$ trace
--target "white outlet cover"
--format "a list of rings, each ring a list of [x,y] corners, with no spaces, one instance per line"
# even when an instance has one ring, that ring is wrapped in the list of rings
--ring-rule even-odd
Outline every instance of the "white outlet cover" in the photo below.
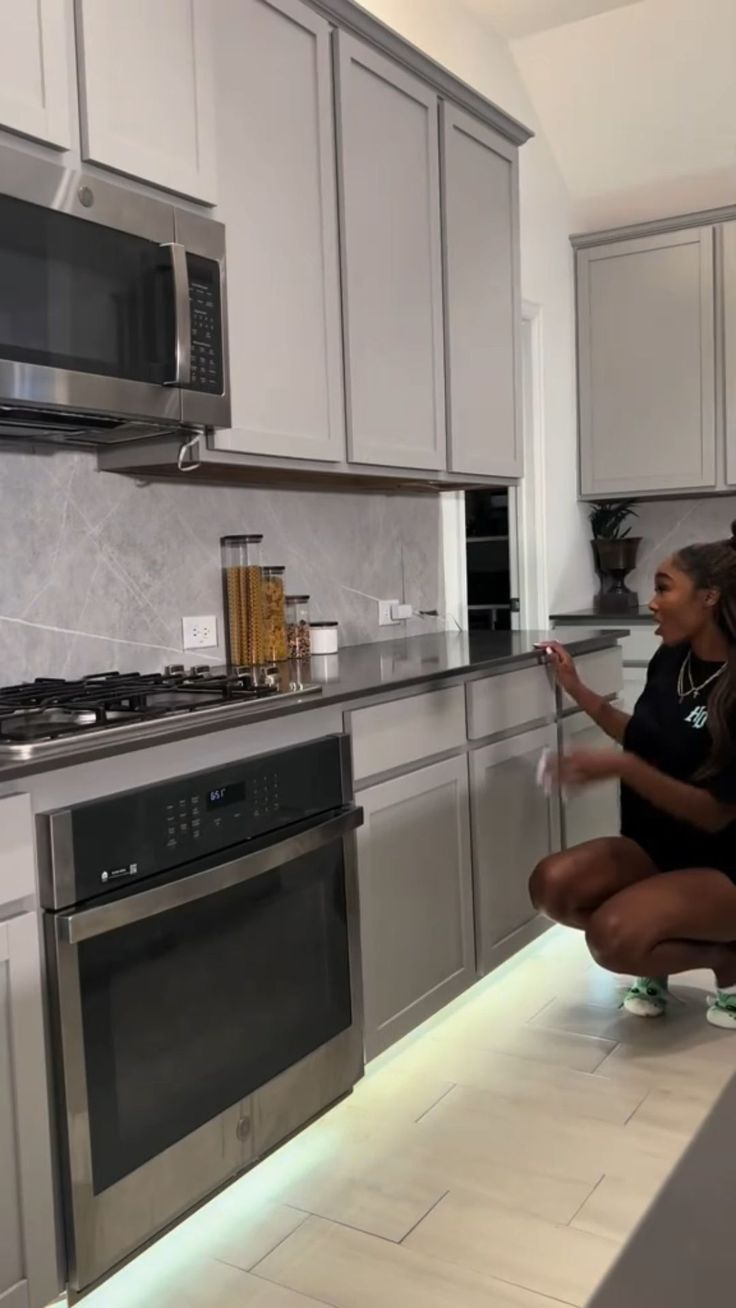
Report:
[[[186,616],[182,618],[182,643],[185,650],[216,647],[218,643],[217,630],[217,620],[216,615],[203,615],[198,616]]]
[[[394,607],[399,605],[400,601],[396,599],[378,600],[379,618],[379,626],[397,625],[397,620],[392,615],[392,611]]]

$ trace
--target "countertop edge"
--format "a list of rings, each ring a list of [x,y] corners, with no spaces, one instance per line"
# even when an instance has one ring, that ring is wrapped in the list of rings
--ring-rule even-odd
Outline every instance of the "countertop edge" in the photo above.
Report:
[[[532,666],[541,662],[541,654],[530,650],[520,653],[481,657],[454,666],[410,672],[384,684],[370,682],[361,687],[330,688],[330,683],[324,683],[323,693],[268,703],[262,708],[247,706],[224,713],[221,721],[198,721],[196,715],[169,723],[162,722],[160,730],[126,741],[119,739],[102,740],[68,756],[39,756],[35,759],[0,761],[0,784],[85,763],[138,751],[248,725],[327,708],[347,709],[366,700],[381,702],[401,697],[401,693],[443,681],[460,682]],[[574,654],[592,653],[615,645],[627,634],[626,628],[611,628],[587,633],[583,638],[568,638],[566,643]],[[343,648],[342,655],[361,646]]]

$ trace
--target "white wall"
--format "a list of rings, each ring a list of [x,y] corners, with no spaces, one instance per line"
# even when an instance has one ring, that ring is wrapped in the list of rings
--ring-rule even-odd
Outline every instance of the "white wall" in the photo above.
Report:
[[[586,231],[733,203],[736,196],[736,0],[643,0],[587,19],[542,31],[512,43],[513,56],[544,125],[572,198],[574,230]]]
[[[524,122],[538,134],[521,151],[522,290],[524,299],[543,307],[543,383],[546,467],[547,554],[551,610],[584,605],[592,592],[593,582],[586,519],[576,500],[577,460],[574,342],[573,263],[568,238],[571,230],[569,200],[563,180],[547,143],[506,42],[498,36],[488,22],[456,0],[362,0],[365,7],[516,118]]]

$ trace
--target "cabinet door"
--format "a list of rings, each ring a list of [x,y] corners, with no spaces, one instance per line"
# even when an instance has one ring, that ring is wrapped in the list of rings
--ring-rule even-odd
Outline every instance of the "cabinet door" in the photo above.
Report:
[[[619,786],[617,781],[613,780],[581,789],[567,796],[562,805],[564,845],[568,848],[601,836],[618,835],[620,831],[620,815]],[[562,748],[567,751],[612,748],[611,740],[585,714],[575,714],[561,723]]]
[[[558,846],[552,803],[537,785],[536,772],[542,750],[555,744],[556,726],[526,733],[476,751],[470,757],[476,931],[479,971],[485,973],[500,960],[498,945],[537,916],[528,894],[528,879],[537,862]]]
[[[521,315],[519,257],[518,158],[517,149],[468,114],[445,102],[442,106],[442,170],[444,211],[445,315],[447,372],[449,467],[453,472],[509,477],[522,475],[520,344]]]
[[[711,487],[715,484],[714,274],[712,228],[698,228],[585,249],[577,254],[581,489],[584,494],[604,495]]]
[[[366,1055],[373,1057],[454,998],[473,981],[475,973],[467,770],[464,755],[369,789],[359,795],[366,819],[358,838]]]
[[[726,480],[730,486],[736,485],[736,222],[722,224],[721,237],[723,244],[723,271],[724,337],[725,404],[726,461]]]
[[[349,458],[360,463],[435,470],[446,468],[439,181],[438,102],[434,92],[386,58],[341,32],[337,35],[338,127]]]
[[[217,446],[260,454],[337,461],[345,459],[345,422],[342,364],[331,33],[328,23],[299,0],[218,0],[215,56],[221,213],[228,230],[228,281],[230,352],[237,365],[232,370],[233,431],[218,434]]]
[[[83,158],[202,201],[214,204],[216,170],[211,42],[212,10],[209,0],[76,0],[81,124]]]
[[[70,92],[72,77],[70,67],[71,49],[69,37],[71,14],[68,0],[20,0],[0,0],[0,30],[2,34],[3,69],[0,84],[0,126],[66,150],[71,145]]]
[[[57,1268],[46,1072],[41,993],[41,966],[36,915],[29,913],[0,924],[0,1178],[0,1304],[9,1308],[41,1308],[59,1293],[61,1286]]]

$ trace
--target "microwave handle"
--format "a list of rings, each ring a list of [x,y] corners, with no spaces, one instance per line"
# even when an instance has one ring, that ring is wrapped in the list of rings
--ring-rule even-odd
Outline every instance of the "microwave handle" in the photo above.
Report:
[[[61,943],[76,946],[82,942],[196,901],[277,869],[291,861],[320,849],[344,837],[363,823],[363,810],[352,804],[336,814],[316,822],[294,835],[279,833],[267,845],[230,861],[191,874],[178,880],[71,914],[56,916],[57,936]]]
[[[175,377],[165,380],[164,385],[185,387],[191,384],[191,316],[190,293],[186,248],[178,242],[166,242],[160,247],[170,253],[174,292],[175,330]]]

